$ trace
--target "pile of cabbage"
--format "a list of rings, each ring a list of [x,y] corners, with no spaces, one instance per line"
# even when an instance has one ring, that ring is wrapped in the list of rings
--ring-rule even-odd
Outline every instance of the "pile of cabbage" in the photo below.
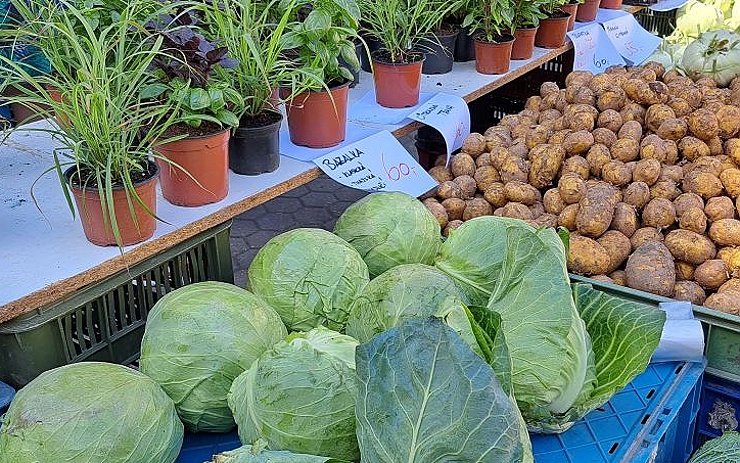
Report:
[[[246,463],[262,461],[315,462],[479,461],[500,463],[533,461],[528,432],[562,432],[604,402],[646,368],[660,338],[665,314],[651,307],[613,297],[583,284],[570,284],[565,265],[567,238],[550,229],[536,229],[518,220],[489,216],[467,221],[444,241],[436,220],[418,199],[399,193],[373,193],[354,204],[340,217],[333,232],[300,228],[274,237],[258,252],[247,273],[247,289],[219,282],[195,283],[162,296],[149,315],[142,344],[141,373],[133,372],[141,385],[115,411],[132,415],[133,419],[115,422],[117,432],[105,434],[113,443],[100,451],[101,441],[82,436],[80,429],[104,425],[94,419],[112,404],[113,385],[85,392],[42,375],[17,395],[0,430],[0,463],[36,462],[49,435],[64,436],[55,445],[68,445],[77,454],[64,462],[153,462],[149,457],[127,457],[133,451],[157,456],[156,461],[173,462],[184,430],[223,432],[237,427],[243,447],[214,457],[217,463]],[[38,435],[29,415],[50,428]],[[136,423],[147,422],[147,433],[131,429]],[[61,420],[55,417],[72,410],[76,419]],[[45,404],[47,415],[35,409],[35,399]]]

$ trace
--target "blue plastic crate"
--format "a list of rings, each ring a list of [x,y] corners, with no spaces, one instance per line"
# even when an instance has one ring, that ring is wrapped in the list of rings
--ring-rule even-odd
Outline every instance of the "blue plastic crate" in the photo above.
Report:
[[[0,382],[0,415],[4,414],[7,410],[7,409],[11,402],[15,394],[15,390],[7,384]]]
[[[696,449],[707,440],[719,436],[725,431],[736,431],[740,430],[739,424],[740,420],[740,383],[716,376],[707,374],[703,385],[701,397],[701,405],[698,420],[698,426],[695,444]]]
[[[223,451],[232,450],[241,446],[238,435],[236,430],[232,432],[220,434],[218,433],[185,433],[182,449],[175,463],[201,463],[211,461],[213,456],[218,453]]]
[[[669,362],[649,365],[646,371],[638,376],[604,406],[590,413],[566,432],[558,435],[532,435],[532,442],[536,463],[589,463],[618,462],[641,463],[645,462],[666,463],[685,463],[693,449],[693,437],[699,406],[699,396],[704,365],[695,363]]]

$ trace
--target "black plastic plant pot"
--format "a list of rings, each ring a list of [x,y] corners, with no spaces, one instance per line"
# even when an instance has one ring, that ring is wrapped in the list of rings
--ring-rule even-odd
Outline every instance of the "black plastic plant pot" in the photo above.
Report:
[[[380,49],[382,44],[379,40],[371,36],[366,34],[362,34],[362,37],[365,41],[367,45],[368,50],[361,46],[357,48],[357,52],[359,56],[361,65],[361,69],[367,72],[372,72],[371,61],[369,54],[375,51]]]
[[[242,119],[240,126],[235,129],[229,141],[229,168],[238,175],[257,175],[275,171],[279,166],[280,159],[279,146],[279,130],[283,116],[280,112],[268,109],[256,117],[249,120]]]
[[[474,39],[469,29],[467,28],[461,28],[458,33],[456,43],[454,54],[454,61],[461,62],[471,61],[475,59]]]
[[[424,48],[425,60],[422,67],[422,74],[443,74],[451,71],[454,63],[454,56],[459,29],[452,31],[448,31],[441,33],[435,33],[436,39],[432,38],[424,44]]]

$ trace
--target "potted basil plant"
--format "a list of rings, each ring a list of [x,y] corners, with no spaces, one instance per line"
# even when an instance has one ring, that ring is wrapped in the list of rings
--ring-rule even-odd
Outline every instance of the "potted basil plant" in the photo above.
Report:
[[[473,7],[464,20],[463,25],[469,27],[474,34],[475,52],[475,63],[477,71],[484,74],[502,74],[508,72],[510,65],[511,52],[514,41],[514,36],[510,34],[514,18],[513,0],[480,0],[472,5]]]
[[[547,0],[541,7],[542,11],[546,17],[540,21],[540,26],[536,33],[535,40],[535,45],[544,48],[559,48],[565,44],[566,34],[568,30],[572,15],[563,10],[563,6],[568,4],[568,0]]]

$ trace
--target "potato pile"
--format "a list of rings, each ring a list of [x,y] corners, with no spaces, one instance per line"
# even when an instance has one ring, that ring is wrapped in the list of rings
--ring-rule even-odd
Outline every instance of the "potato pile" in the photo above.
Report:
[[[542,83],[539,95],[530,97],[521,113],[504,116],[499,123],[482,134],[472,132],[447,167],[445,156],[440,156],[429,172],[439,183],[438,189],[425,197],[424,204],[437,217],[445,235],[468,219],[489,214],[524,220],[535,226],[564,227],[572,232],[567,264],[571,272],[740,315],[740,221],[738,217],[740,181],[740,79],[734,79],[728,88],[718,88],[713,80],[704,78],[694,81],[673,71],[665,72],[662,65],[652,62],[634,68],[614,67],[599,76],[581,70],[568,74],[564,90],[552,82]]]

